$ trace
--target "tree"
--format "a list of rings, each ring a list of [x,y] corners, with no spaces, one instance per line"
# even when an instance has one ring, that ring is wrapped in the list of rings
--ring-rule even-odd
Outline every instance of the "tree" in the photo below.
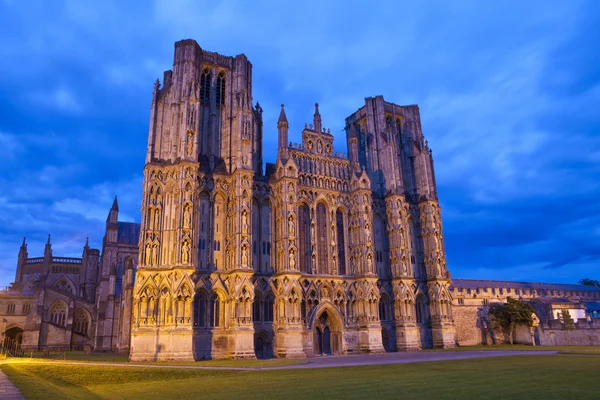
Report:
[[[586,278],[579,280],[578,283],[587,286],[593,286],[599,289],[600,289],[600,282],[597,280]]]
[[[567,310],[561,310],[561,318],[560,318],[563,325],[563,327],[566,331],[567,334],[568,344],[571,345],[569,332],[575,330],[575,326],[573,318],[571,316],[570,312]]]
[[[507,299],[507,303],[501,304],[495,304],[491,305],[488,313],[494,318],[492,322],[495,328],[500,328],[509,331],[509,340],[512,345],[514,341],[514,335],[516,326],[520,324],[524,324],[530,327],[534,325],[533,317],[532,316],[535,311],[533,307],[518,300],[508,297]]]

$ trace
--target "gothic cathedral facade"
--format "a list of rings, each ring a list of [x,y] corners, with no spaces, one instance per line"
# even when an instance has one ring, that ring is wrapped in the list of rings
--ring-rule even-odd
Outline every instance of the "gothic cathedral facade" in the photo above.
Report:
[[[176,42],[173,70],[165,72],[162,84],[154,83],[144,180],[138,260],[132,294],[130,354],[132,360],[188,360],[212,358],[305,357],[314,355],[411,350],[429,347],[453,347],[456,342],[441,221],[431,152],[422,134],[418,106],[399,106],[385,101],[381,96],[365,99],[365,105],[346,119],[348,156],[334,151],[333,135],[323,127],[317,104],[312,124],[304,126],[301,145],[288,143],[288,123],[283,105],[278,119],[278,158],[263,171],[262,148],[263,127],[261,106],[252,102],[252,65],[244,55],[229,57],[202,50],[193,39]]]

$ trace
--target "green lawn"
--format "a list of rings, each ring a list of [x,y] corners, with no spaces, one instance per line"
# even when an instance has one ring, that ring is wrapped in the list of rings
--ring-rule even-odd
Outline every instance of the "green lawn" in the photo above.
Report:
[[[129,363],[127,355],[122,355],[114,353],[92,353],[88,355],[81,351],[69,351],[65,352],[54,352],[44,358],[43,352],[36,352],[26,353],[24,358],[15,358],[9,357],[6,362],[25,362],[29,361],[40,362],[67,361],[90,362],[96,363],[100,362],[113,363]],[[235,360],[227,359],[221,360],[209,360],[185,362],[167,361],[169,362],[134,362],[134,364],[159,364],[194,366],[235,367],[242,367],[282,366],[286,365],[305,364],[307,360],[281,359],[270,359],[266,360],[250,359]]]
[[[501,344],[499,345],[485,345],[467,346],[445,349],[426,349],[423,351],[462,351],[485,350],[513,350],[536,351],[558,351],[562,353],[579,354],[600,354],[600,346],[536,346],[516,344],[515,345],[505,344]]]
[[[600,397],[597,373],[600,367],[600,357],[587,357],[563,355],[546,356],[523,356],[354,367],[257,371],[210,370],[146,368],[22,363],[4,364],[0,367],[28,399],[70,398],[75,399],[146,399],[150,398],[207,399],[239,398],[248,399],[362,399],[381,398],[462,399],[541,399],[546,400],[572,398],[581,399],[596,399]]]

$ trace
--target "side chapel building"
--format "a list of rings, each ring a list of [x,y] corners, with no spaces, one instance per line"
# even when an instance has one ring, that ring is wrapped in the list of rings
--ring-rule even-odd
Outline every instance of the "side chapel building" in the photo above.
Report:
[[[416,350],[431,347],[453,347],[459,343],[452,303],[457,294],[448,273],[432,156],[422,132],[418,106],[398,106],[379,97],[365,98],[365,104],[345,120],[348,156],[334,150],[334,137],[323,126],[317,104],[311,124],[304,125],[301,144],[288,142],[288,121],[282,104],[277,126],[278,149],[276,162],[263,169],[262,146],[263,131],[262,108],[252,98],[252,65],[244,55],[229,57],[203,50],[192,39],[176,42],[173,70],[165,71],[162,86],[157,79],[153,90],[143,191],[141,225],[119,222],[116,198],[108,216],[102,252],[85,246],[81,260],[52,256],[50,237],[43,258],[28,258],[25,241],[20,249],[16,280],[9,292],[0,295],[0,306],[13,302],[30,304],[19,315],[23,322],[3,316],[3,332],[21,328],[23,349],[89,346],[96,350],[129,352],[131,360],[188,360],[212,358],[299,357],[327,354]]]

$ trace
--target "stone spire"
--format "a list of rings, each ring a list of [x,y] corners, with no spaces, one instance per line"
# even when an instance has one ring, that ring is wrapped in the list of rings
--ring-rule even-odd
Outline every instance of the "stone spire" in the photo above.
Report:
[[[117,197],[116,194],[112,205],[111,210],[117,211],[118,212],[119,210]]]
[[[108,215],[107,220],[106,222],[109,223],[116,224],[118,220],[118,216],[119,210],[117,196],[115,196],[113,203]]]
[[[48,257],[47,256],[51,258],[52,256],[52,249],[51,240],[51,236],[49,233],[48,237],[47,242],[45,246],[44,257]]]
[[[322,128],[321,116],[319,112],[319,107],[318,103],[315,103],[315,112],[313,120],[314,130],[317,132],[321,132]]]
[[[288,123],[284,108],[284,104],[281,104],[281,109],[279,117],[277,127],[278,125],[278,149],[286,149],[288,145]]]

